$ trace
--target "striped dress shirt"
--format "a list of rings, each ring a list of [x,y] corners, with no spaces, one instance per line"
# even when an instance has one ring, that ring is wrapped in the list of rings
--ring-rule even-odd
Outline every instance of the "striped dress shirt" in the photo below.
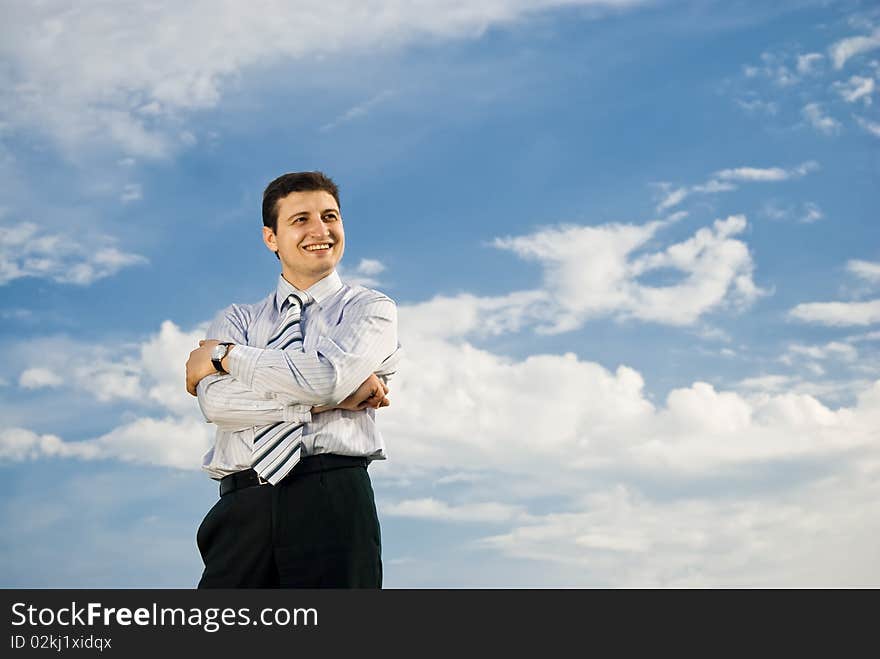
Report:
[[[280,275],[276,290],[256,304],[234,304],[219,312],[208,330],[208,338],[237,344],[228,357],[229,375],[213,374],[202,379],[197,386],[198,403],[207,422],[217,424],[215,443],[204,457],[202,467],[214,480],[251,467],[253,440],[258,427],[279,422],[304,422],[302,457],[325,453],[385,459],[385,443],[375,424],[375,410],[353,411],[336,409],[312,415],[311,406],[336,405],[354,391],[373,372],[386,382],[396,370],[400,355],[397,334],[397,312],[395,302],[380,292],[343,283],[335,271],[306,290],[311,300],[302,313],[303,344],[285,350],[264,348],[281,321],[281,308],[290,294],[298,290]]]

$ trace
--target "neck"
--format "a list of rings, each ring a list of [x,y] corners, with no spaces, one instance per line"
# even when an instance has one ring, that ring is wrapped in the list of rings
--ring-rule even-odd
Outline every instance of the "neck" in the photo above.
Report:
[[[332,273],[325,273],[320,275],[310,276],[298,276],[282,270],[282,275],[285,280],[303,292]]]

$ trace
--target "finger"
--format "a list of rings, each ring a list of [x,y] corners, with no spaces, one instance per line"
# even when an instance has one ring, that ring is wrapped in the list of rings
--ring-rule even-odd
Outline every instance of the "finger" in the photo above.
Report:
[[[205,340],[200,340],[199,342],[199,346],[202,346],[205,342]]]

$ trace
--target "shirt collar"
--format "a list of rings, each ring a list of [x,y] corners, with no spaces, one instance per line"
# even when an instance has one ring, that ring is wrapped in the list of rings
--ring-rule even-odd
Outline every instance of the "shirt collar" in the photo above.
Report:
[[[322,302],[341,289],[343,284],[336,270],[335,270],[305,290],[311,300],[320,306]],[[302,293],[302,291],[286,280],[282,273],[279,277],[275,298],[276,309],[281,309],[284,303],[290,295],[295,292]]]

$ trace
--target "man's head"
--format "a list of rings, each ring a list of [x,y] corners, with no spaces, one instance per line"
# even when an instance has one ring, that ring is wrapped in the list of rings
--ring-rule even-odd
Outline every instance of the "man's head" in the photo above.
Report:
[[[282,265],[282,272],[288,281],[301,289],[307,288],[333,271],[344,252],[344,233],[339,206],[338,188],[332,180],[320,172],[302,172],[282,175],[270,183],[264,192],[262,208],[263,220],[263,239],[268,248],[275,253]]]

